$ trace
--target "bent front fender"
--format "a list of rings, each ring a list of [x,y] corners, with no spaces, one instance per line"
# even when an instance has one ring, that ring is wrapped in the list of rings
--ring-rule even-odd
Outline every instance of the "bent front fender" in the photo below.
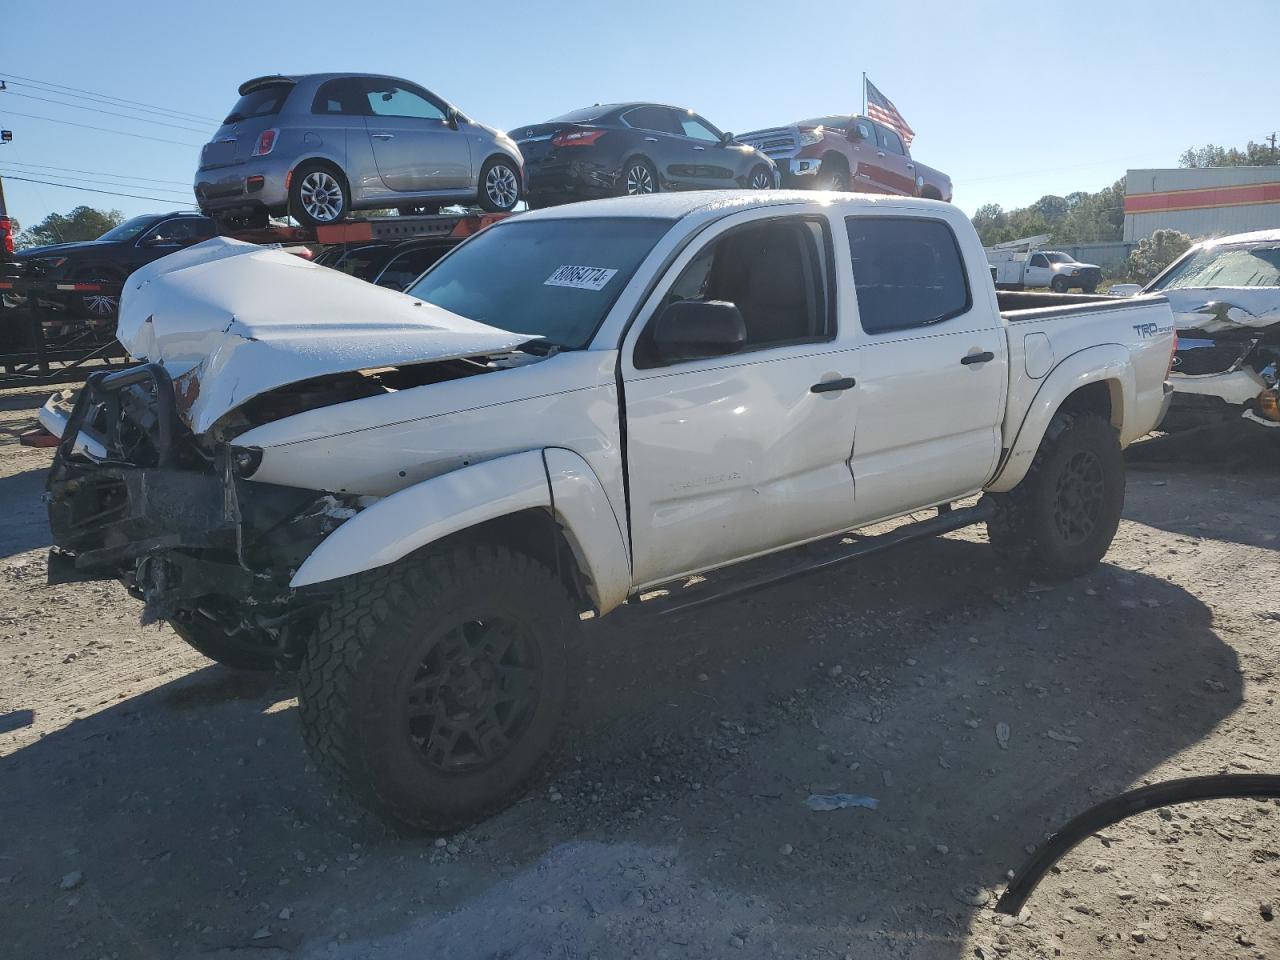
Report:
[[[1066,358],[1048,374],[1032,400],[1006,456],[995,476],[984,488],[991,492],[1007,492],[1023,480],[1031,465],[1052,419],[1067,398],[1080,388],[1095,382],[1107,382],[1111,390],[1112,424],[1118,427],[1122,424],[1126,410],[1133,409],[1136,396],[1135,376],[1131,357],[1127,348],[1119,344],[1104,344],[1085,349]]]
[[[376,502],[337,528],[316,548],[295,574],[289,586],[297,588],[330,581],[393,563],[410,553],[450,535],[531,508],[551,511],[561,526],[600,611],[606,612],[625,600],[630,587],[630,559],[621,529],[602,485],[587,463],[575,452],[552,448],[508,455],[463,468],[415,484]]]

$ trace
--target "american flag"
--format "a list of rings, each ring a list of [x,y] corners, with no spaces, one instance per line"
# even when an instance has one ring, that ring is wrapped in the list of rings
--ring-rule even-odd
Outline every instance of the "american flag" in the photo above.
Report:
[[[900,135],[908,147],[914,139],[914,132],[891,101],[878,90],[874,84],[864,78],[867,117],[893,129]]]

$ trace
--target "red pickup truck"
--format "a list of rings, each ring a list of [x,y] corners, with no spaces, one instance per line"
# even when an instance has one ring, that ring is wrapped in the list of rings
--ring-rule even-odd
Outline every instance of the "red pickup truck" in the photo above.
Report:
[[[859,115],[835,115],[799,121],[788,126],[765,129],[739,135],[736,140],[760,150],[774,161],[780,172],[783,187],[804,188],[902,195],[951,201],[952,186],[949,176],[913,160],[907,147],[895,130]]]

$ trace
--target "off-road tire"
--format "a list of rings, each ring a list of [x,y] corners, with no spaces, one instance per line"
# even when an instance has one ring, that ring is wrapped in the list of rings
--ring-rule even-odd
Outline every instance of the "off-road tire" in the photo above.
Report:
[[[179,637],[204,656],[232,669],[251,671],[267,671],[277,669],[275,657],[265,653],[259,653],[248,649],[228,636],[214,623],[203,618],[197,613],[185,619],[174,619],[168,622]]]
[[[313,759],[359,803],[395,823],[415,831],[448,832],[485,818],[514,801],[539,773],[559,733],[569,691],[567,645],[578,625],[577,610],[561,580],[542,564],[502,546],[463,544],[438,553],[416,556],[351,578],[323,614],[310,638],[300,673],[300,714],[306,744]],[[435,650],[444,649],[453,632],[481,619],[515,625],[536,648],[541,674],[527,724],[488,766],[463,772],[441,770],[427,757],[430,744],[414,743],[407,709],[411,692]],[[445,702],[444,684],[436,687],[436,704]],[[483,687],[484,691],[502,689],[502,682]]]
[[[986,525],[991,544],[1006,561],[1029,566],[1037,574],[1052,580],[1076,577],[1094,568],[1106,553],[1117,530],[1124,502],[1125,476],[1123,456],[1115,429],[1103,416],[1059,412],[1051,422],[1026,476],[1013,490],[1002,494],[988,494],[995,512]],[[1070,487],[1082,464],[1088,474],[1096,467],[1097,482],[1096,507],[1084,533],[1078,529],[1073,537],[1064,533],[1062,515],[1070,516],[1076,505],[1068,493],[1064,502],[1063,483]],[[1094,482],[1084,482],[1084,488],[1093,490]],[[1085,507],[1082,516],[1091,512]]]

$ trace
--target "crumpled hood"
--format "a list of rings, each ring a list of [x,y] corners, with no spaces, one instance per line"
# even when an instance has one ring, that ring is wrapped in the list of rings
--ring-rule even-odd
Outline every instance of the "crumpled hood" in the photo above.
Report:
[[[1201,287],[1168,289],[1156,291],[1167,298],[1175,317],[1175,324],[1178,329],[1192,329],[1212,333],[1244,328],[1261,329],[1280,324],[1280,287]]]
[[[121,297],[117,337],[133,357],[161,363],[174,379],[179,411],[195,433],[203,433],[228,411],[269,390],[315,377],[382,366],[403,365],[501,353],[536,338],[474,322],[417,299],[311,263],[275,247],[268,248],[218,237],[157,260],[131,274]]]

